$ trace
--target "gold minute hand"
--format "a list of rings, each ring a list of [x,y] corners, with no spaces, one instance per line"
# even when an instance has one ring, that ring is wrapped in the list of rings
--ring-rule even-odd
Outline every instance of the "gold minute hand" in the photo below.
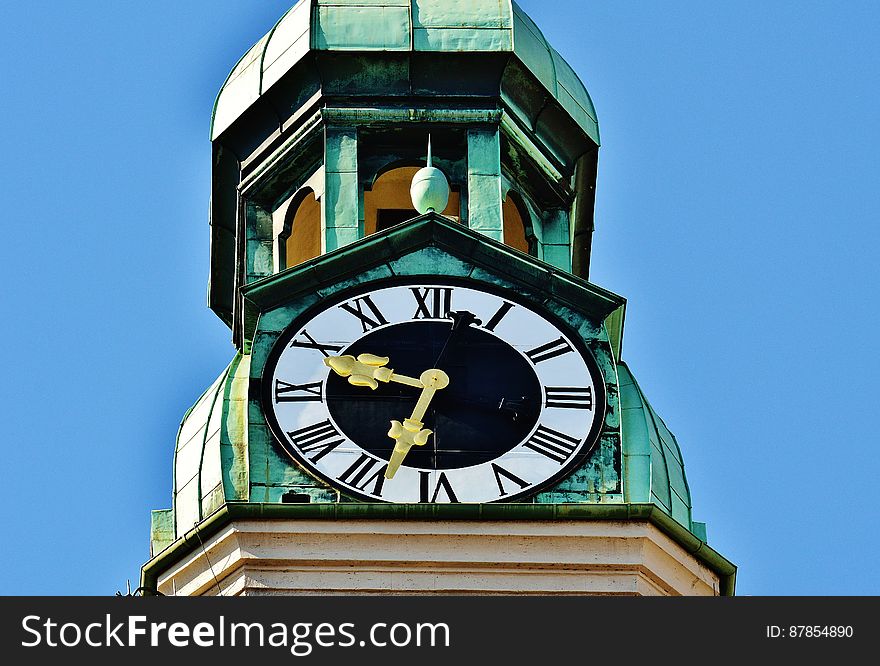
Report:
[[[393,421],[388,436],[395,440],[395,445],[385,473],[385,478],[392,479],[396,473],[412,446],[422,446],[426,444],[433,431],[423,428],[423,419],[436,392],[449,385],[449,376],[440,369],[431,369],[422,373],[419,380],[424,387],[411,416],[402,423],[398,421]]]

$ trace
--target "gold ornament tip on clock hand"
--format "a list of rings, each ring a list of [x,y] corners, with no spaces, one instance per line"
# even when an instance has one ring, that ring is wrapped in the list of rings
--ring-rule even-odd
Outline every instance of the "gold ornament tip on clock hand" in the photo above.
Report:
[[[381,382],[387,383],[393,374],[393,370],[385,367],[390,360],[389,358],[366,353],[360,355],[356,358],[350,355],[324,358],[324,363],[338,375],[342,377],[347,377],[350,384],[357,386],[365,386],[375,390]]]
[[[385,473],[385,479],[392,479],[401,465],[412,446],[424,446],[432,433],[431,429],[422,429],[422,423],[407,418],[403,423],[395,420],[391,422],[391,428],[388,434],[396,442]]]

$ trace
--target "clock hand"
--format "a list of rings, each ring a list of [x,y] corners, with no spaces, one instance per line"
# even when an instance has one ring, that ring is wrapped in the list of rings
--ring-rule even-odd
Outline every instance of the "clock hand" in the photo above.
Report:
[[[392,479],[396,473],[412,446],[422,446],[426,444],[433,431],[423,428],[424,424],[422,421],[436,392],[449,386],[449,376],[441,370],[434,368],[421,373],[420,381],[423,386],[422,392],[410,417],[401,422],[393,420],[388,435],[395,440],[395,446],[385,472],[385,478]]]
[[[419,376],[424,388],[411,416],[402,423],[393,420],[388,436],[395,440],[395,446],[385,473],[387,479],[393,478],[412,446],[424,446],[433,431],[424,428],[422,420],[436,391],[445,388],[449,383],[449,376],[438,368],[459,332],[474,323],[482,323],[474,314],[467,311],[449,311],[448,316],[452,321],[451,329],[437,358],[432,369],[426,371]]]
[[[402,422],[394,421],[388,435],[395,440],[395,446],[385,474],[386,478],[392,479],[412,446],[423,446],[433,431],[423,428],[423,419],[436,392],[448,386],[449,378],[443,371],[435,369],[427,370],[417,379],[395,373],[387,365],[389,358],[365,353],[356,357],[349,355],[324,358],[324,363],[340,376],[347,377],[350,384],[357,386],[364,386],[375,390],[381,382],[395,382],[420,388],[422,391],[411,416]]]
[[[394,373],[393,369],[385,367],[391,360],[387,357],[381,357],[373,354],[363,353],[356,358],[350,355],[326,357],[323,362],[339,376],[348,378],[348,382],[355,386],[365,386],[375,390],[381,382],[385,383],[394,382],[419,388],[424,388],[422,382],[414,378]]]
[[[449,334],[433,366],[435,368],[439,368],[449,349],[451,344],[461,330],[465,329],[472,324],[480,325],[482,322],[473,313],[466,311],[450,311],[447,316],[452,319],[452,326]]]
[[[424,387],[412,414],[409,418],[401,422],[393,420],[388,435],[395,440],[395,446],[385,473],[387,479],[393,478],[412,446],[424,446],[433,431],[424,428],[423,420],[435,393],[449,385],[449,376],[437,368],[448,352],[451,344],[459,332],[474,323],[482,323],[473,313],[465,311],[457,312],[451,311],[447,314],[452,320],[451,330],[434,364],[433,368],[422,373],[420,381]]]
[[[421,422],[424,417],[436,391],[446,388],[449,384],[449,378],[447,374],[441,370],[435,369],[429,369],[420,375],[420,382],[424,387],[411,416],[410,420]]]

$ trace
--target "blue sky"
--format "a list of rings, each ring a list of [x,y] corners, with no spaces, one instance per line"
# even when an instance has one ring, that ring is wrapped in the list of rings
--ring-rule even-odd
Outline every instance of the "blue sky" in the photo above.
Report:
[[[878,521],[873,504],[880,461],[876,423],[878,275],[880,56],[875,39],[880,7],[874,2],[757,2],[522,0],[523,6],[586,83],[597,109],[602,137],[592,281],[629,299],[624,356],[654,406],[680,441],[694,502],[694,518],[708,523],[710,544],[739,566],[739,595],[880,594]],[[209,123],[214,96],[234,63],[287,10],[289,0],[155,0],[151,3],[36,1],[0,4],[0,187],[5,203],[0,261],[4,382],[0,407],[6,509],[0,515],[0,594],[112,594],[137,576],[148,555],[149,510],[170,506],[172,453],[179,418],[234,354],[228,329],[204,306],[208,265]]]

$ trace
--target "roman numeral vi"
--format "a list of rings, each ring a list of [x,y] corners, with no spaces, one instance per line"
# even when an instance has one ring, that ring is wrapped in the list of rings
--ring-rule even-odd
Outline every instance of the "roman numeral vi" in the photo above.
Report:
[[[447,477],[445,472],[441,472],[439,478],[432,495],[430,493],[430,472],[420,471],[420,502],[425,503],[436,503],[438,497],[441,489],[445,492],[450,502],[455,503],[459,502]]]

